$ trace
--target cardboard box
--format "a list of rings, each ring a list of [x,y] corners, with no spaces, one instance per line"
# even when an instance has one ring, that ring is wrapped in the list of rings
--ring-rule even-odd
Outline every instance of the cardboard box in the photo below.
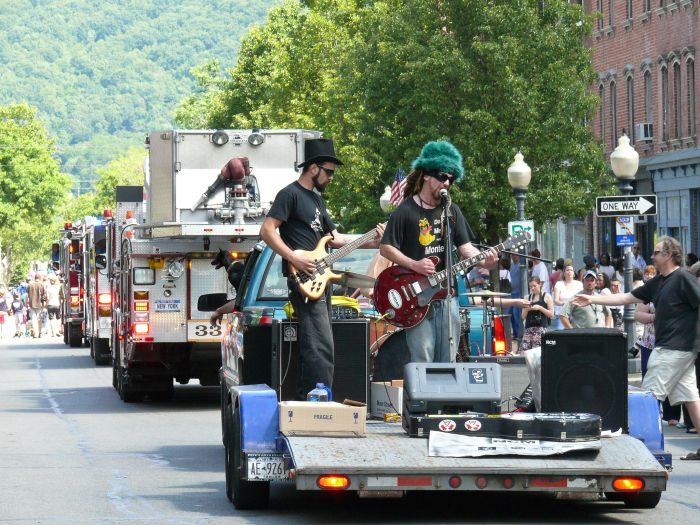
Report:
[[[394,380],[390,382],[373,382],[371,385],[371,395],[370,413],[372,417],[382,418],[385,413],[402,413],[403,389],[403,380]]]
[[[286,435],[295,436],[361,436],[365,434],[365,427],[367,412],[367,406],[356,407],[333,402],[284,401],[279,403],[280,431]]]

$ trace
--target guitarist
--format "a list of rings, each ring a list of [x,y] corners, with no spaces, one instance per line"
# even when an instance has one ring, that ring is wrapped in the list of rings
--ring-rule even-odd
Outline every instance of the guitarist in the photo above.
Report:
[[[445,241],[443,237],[444,207],[440,191],[444,189],[449,191],[454,183],[462,178],[464,172],[461,153],[450,143],[445,141],[427,142],[412,164],[412,172],[408,175],[403,195],[404,200],[390,217],[380,245],[380,253],[394,263],[421,275],[428,276],[445,268]],[[407,329],[406,337],[412,362],[455,362],[458,343],[458,336],[454,335],[451,346],[448,340],[448,323],[452,321],[454,329],[451,333],[458,334],[459,320],[458,299],[454,296],[448,309],[447,300],[433,301],[426,317],[418,325]],[[458,206],[450,203],[450,228],[452,244],[463,258],[477,256],[480,252],[470,242],[474,235]],[[488,267],[498,263],[498,253],[491,248],[482,264]],[[439,263],[435,263],[428,256],[435,256]]]
[[[321,195],[332,180],[337,166],[344,164],[336,156],[332,139],[325,138],[305,140],[305,161],[297,166],[303,169],[298,180],[287,186],[278,193],[261,227],[261,237],[283,260],[283,274],[288,277],[289,297],[298,320],[298,331],[300,354],[300,375],[297,391],[297,399],[306,399],[306,395],[319,381],[332,388],[334,369],[334,348],[331,324],[331,307],[330,286],[326,287],[325,294],[317,301],[307,300],[300,292],[296,281],[290,277],[289,263],[300,272],[313,273],[315,269],[314,261],[304,254],[294,250],[312,251],[324,235],[331,233],[333,237],[329,244],[336,249],[350,242],[347,237],[339,233],[329,215]],[[383,225],[377,225],[377,238],[364,246],[377,248],[383,232]]]

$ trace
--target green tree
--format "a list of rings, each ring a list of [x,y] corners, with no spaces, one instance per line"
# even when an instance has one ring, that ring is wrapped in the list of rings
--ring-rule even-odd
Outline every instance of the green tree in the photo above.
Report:
[[[37,117],[37,110],[26,104],[0,106],[0,243],[9,262],[9,273],[15,277],[23,272],[26,276],[29,262],[34,259],[46,259],[50,248],[50,227],[54,222],[70,188],[70,178],[60,172],[59,164],[55,157],[54,143]]]
[[[602,151],[585,123],[596,107],[596,98],[589,90],[593,77],[590,55],[583,42],[591,27],[580,6],[565,1],[509,0],[384,0],[373,2],[344,0],[288,1],[269,13],[266,23],[251,30],[242,43],[238,61],[225,83],[219,83],[205,114],[210,127],[294,126],[320,129],[336,139],[340,155],[346,162],[327,194],[330,207],[337,214],[346,207],[344,223],[354,229],[367,230],[382,216],[377,201],[399,166],[407,170],[425,142],[437,139],[451,140],[464,155],[467,174],[452,193],[474,228],[492,241],[504,235],[506,222],[514,217],[515,206],[506,171],[519,149],[534,170],[527,206],[529,216],[540,222],[587,213],[607,176]]]

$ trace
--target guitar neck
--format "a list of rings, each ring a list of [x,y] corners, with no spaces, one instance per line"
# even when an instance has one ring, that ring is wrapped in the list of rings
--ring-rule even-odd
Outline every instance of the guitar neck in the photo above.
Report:
[[[357,248],[363,245],[374,238],[376,234],[376,230],[371,230],[359,238],[335,250],[330,254],[324,258],[325,263],[330,266],[339,259],[341,259]]]
[[[448,276],[448,272],[452,276],[473,266],[485,260],[486,256],[486,252],[484,251],[471,258],[465,259],[454,265],[453,265],[451,269],[445,269],[430,276],[429,279],[433,285],[440,283],[446,280]],[[493,247],[498,253],[507,248],[507,242],[503,242]]]

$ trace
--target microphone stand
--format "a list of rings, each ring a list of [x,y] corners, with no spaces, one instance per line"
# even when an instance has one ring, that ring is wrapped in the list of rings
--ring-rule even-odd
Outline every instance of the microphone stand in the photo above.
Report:
[[[453,321],[451,315],[451,307],[454,294],[452,270],[452,244],[451,235],[449,198],[447,193],[442,198],[442,202],[445,219],[443,225],[443,229],[445,253],[445,268],[448,276],[447,283],[447,299],[446,303],[447,307],[448,331],[448,345],[450,356],[454,338],[454,332]]]

